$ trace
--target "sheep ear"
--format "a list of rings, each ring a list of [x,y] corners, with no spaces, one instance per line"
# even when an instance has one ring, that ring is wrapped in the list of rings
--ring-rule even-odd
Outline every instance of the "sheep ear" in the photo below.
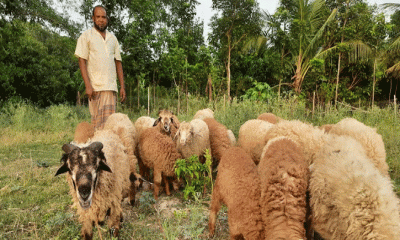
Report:
[[[72,144],[64,144],[62,147],[62,149],[66,154],[70,154],[73,150],[78,149],[78,147]]]
[[[62,174],[66,172],[69,172],[70,170],[67,164],[68,154],[63,154],[62,159],[61,157],[61,162],[63,162],[63,164],[57,171],[55,175],[56,176],[60,174]]]
[[[99,163],[98,170],[101,170],[106,171],[112,173],[112,170],[111,169],[106,163],[102,158]]]
[[[156,118],[158,119],[154,122],[153,127],[157,125],[160,121],[161,119],[161,117],[158,117],[160,118]]]

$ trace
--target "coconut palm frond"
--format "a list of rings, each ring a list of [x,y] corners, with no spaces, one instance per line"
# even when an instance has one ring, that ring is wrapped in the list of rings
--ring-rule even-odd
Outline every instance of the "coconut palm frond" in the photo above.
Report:
[[[384,9],[400,10],[400,3],[384,3],[386,4],[381,4],[381,7],[382,5]]]
[[[394,74],[396,76],[400,76],[400,61],[398,62],[394,65],[388,69],[387,68],[386,73],[390,74]]]
[[[262,36],[257,36],[252,38],[251,38],[247,41],[244,44],[241,50],[241,53],[245,53],[250,51],[251,50],[255,50],[255,52],[258,52],[262,47],[266,45],[268,39],[266,37]]]
[[[330,55],[337,52],[338,48],[339,47],[336,46],[329,48],[320,52],[316,54],[315,58],[324,59]]]
[[[352,51],[350,51],[350,60],[351,62],[355,62],[360,59],[366,59],[370,57],[373,52],[373,51],[368,45],[361,41],[357,40],[358,41],[353,41],[345,43],[351,48]]]

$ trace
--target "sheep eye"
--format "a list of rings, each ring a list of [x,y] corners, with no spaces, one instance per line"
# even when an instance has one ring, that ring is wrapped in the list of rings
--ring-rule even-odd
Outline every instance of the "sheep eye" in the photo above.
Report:
[[[171,119],[171,123],[173,123],[174,122],[172,117]]]

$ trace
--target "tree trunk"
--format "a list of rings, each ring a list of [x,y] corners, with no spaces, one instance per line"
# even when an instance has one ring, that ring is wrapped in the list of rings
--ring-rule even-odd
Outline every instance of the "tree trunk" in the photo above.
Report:
[[[212,80],[210,72],[208,75],[207,90],[208,92],[209,102],[213,101],[212,100]]]
[[[337,105],[338,96],[338,92],[339,78],[340,74],[341,62],[341,53],[339,53],[338,65],[337,74],[336,84],[335,99],[335,109]]]
[[[137,105],[139,109],[140,107],[140,78],[138,75],[137,80],[137,95],[138,93],[137,98]]]
[[[298,59],[296,65],[296,71],[294,76],[292,77],[294,78],[293,87],[294,88],[296,93],[301,93],[302,76],[301,75],[301,61],[302,57],[301,52],[298,57]]]
[[[226,69],[227,71],[227,92],[228,100],[229,102],[231,98],[230,97],[230,89],[231,79],[230,68],[231,52],[231,42],[230,35],[228,35],[228,56]]]
[[[376,78],[376,57],[374,61],[373,76],[373,84],[372,99],[372,107],[374,104],[374,94],[375,90]]]

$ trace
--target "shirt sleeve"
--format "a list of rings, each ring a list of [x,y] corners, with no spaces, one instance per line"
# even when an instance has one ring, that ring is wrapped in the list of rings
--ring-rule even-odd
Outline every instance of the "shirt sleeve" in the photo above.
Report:
[[[84,32],[78,39],[76,48],[75,52],[75,56],[79,58],[82,58],[88,60],[89,55],[89,51],[87,39],[86,35]]]
[[[115,50],[114,56],[115,60],[122,61],[122,59],[120,53],[120,47],[118,42],[116,38],[115,41],[116,39]]]

